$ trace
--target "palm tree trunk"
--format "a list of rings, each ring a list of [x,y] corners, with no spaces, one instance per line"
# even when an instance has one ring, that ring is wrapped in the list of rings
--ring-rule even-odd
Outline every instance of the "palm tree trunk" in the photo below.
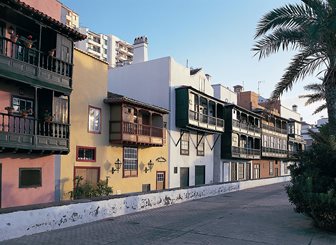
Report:
[[[336,82],[336,71],[332,71],[327,74],[325,82],[324,80],[325,89],[325,93],[327,105],[330,134],[336,136]]]

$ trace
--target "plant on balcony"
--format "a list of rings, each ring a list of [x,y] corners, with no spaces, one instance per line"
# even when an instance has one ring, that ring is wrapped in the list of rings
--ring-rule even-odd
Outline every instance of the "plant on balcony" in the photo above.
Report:
[[[25,44],[27,48],[32,48],[32,46],[34,42],[32,39],[33,38],[32,35],[29,35],[25,41]]]
[[[12,115],[14,110],[15,109],[11,106],[7,106],[6,108],[5,106],[5,110],[7,110],[8,115]]]
[[[303,213],[312,218],[318,227],[328,230],[336,230],[336,162],[336,141],[335,137],[331,135],[329,126],[327,125],[320,128],[320,133],[311,133],[314,142],[310,150],[303,152],[299,157],[300,163],[290,166],[292,180],[290,185],[286,188],[290,202],[295,205],[295,210],[299,213]]]
[[[53,117],[49,111],[47,110],[45,110],[44,115],[44,121],[48,123],[51,123],[53,119]]]
[[[32,112],[32,109],[30,108],[26,110],[22,110],[20,111],[21,115],[23,118],[27,118],[29,114],[33,113]]]

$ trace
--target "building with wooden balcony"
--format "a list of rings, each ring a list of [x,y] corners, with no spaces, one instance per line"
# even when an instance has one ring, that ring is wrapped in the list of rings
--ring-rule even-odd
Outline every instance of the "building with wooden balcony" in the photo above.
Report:
[[[70,154],[61,156],[61,175],[59,187],[61,194],[61,199],[70,199],[70,192],[74,190],[74,179],[78,176],[83,177],[82,184],[87,182],[95,186],[101,180],[108,180],[108,184],[113,190],[113,194],[120,194],[163,189],[168,188],[168,145],[166,141],[167,134],[165,126],[169,118],[168,115],[169,111],[158,106],[107,91],[108,64],[84,51],[75,48],[74,56],[73,92],[72,93],[70,121],[71,127],[70,144]]]
[[[55,178],[54,174],[56,166],[53,154],[67,154],[69,150],[69,137],[70,133],[69,116],[69,104],[72,87],[72,59],[74,42],[86,38],[83,35],[36,9],[20,1],[7,0],[0,3],[0,153],[0,181],[0,207],[7,207],[55,201],[55,190],[54,186]]]
[[[289,119],[288,126],[288,156],[289,160],[296,160],[298,156],[298,154],[302,153],[305,148],[305,142],[301,133],[301,121],[297,121],[294,119]]]
[[[153,104],[170,111],[167,123],[167,142],[169,146],[168,164],[169,170],[167,175],[169,179],[169,188],[208,184],[213,183],[214,163],[214,149],[216,144],[219,144],[219,135],[224,132],[225,124],[223,114],[224,102],[215,98],[211,82],[211,77],[201,69],[191,69],[183,65],[178,63],[171,57],[165,57],[152,60],[148,60],[148,39],[145,37],[139,37],[134,40],[133,50],[134,54],[132,63],[109,70],[109,91],[129,97],[149,104]]]

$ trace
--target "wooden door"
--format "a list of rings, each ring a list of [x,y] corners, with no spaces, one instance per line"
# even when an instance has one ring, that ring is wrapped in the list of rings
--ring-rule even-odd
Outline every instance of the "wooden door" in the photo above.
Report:
[[[205,167],[204,165],[202,166],[195,166],[195,185],[204,185],[205,183]]]
[[[165,172],[161,171],[157,171],[156,176],[156,188],[157,190],[161,190],[165,189]]]
[[[181,167],[180,170],[180,187],[188,187],[189,185],[189,168],[187,167]]]
[[[54,109],[53,107],[54,116],[53,120],[54,122],[68,124],[68,97],[64,96],[59,96],[61,97],[54,97]]]

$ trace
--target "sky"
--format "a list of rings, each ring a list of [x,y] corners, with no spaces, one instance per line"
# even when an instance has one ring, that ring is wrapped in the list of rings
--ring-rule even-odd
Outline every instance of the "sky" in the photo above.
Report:
[[[207,73],[211,75],[213,84],[220,83],[230,88],[238,84],[243,85],[245,91],[252,90],[258,93],[258,83],[261,97],[269,97],[275,85],[280,79],[294,52],[281,52],[259,61],[251,50],[255,42],[254,37],[256,26],[261,17],[269,11],[273,9],[290,3],[294,4],[300,2],[299,0],[170,0],[94,0],[82,0],[78,1],[70,0],[60,0],[80,16],[80,25],[87,27],[94,32],[115,35],[132,44],[135,37],[144,35],[148,37],[149,47],[148,45],[149,59],[154,59],[171,55],[178,63],[186,64],[188,59],[189,67],[202,68]],[[302,86],[319,80],[313,76],[300,81],[294,86],[292,91],[284,94],[281,99],[283,104],[290,109],[293,104],[298,105],[298,110],[305,121],[312,123],[323,116],[327,117],[326,111],[312,117],[312,112],[319,104],[304,107],[305,100],[297,97],[306,93]]]

